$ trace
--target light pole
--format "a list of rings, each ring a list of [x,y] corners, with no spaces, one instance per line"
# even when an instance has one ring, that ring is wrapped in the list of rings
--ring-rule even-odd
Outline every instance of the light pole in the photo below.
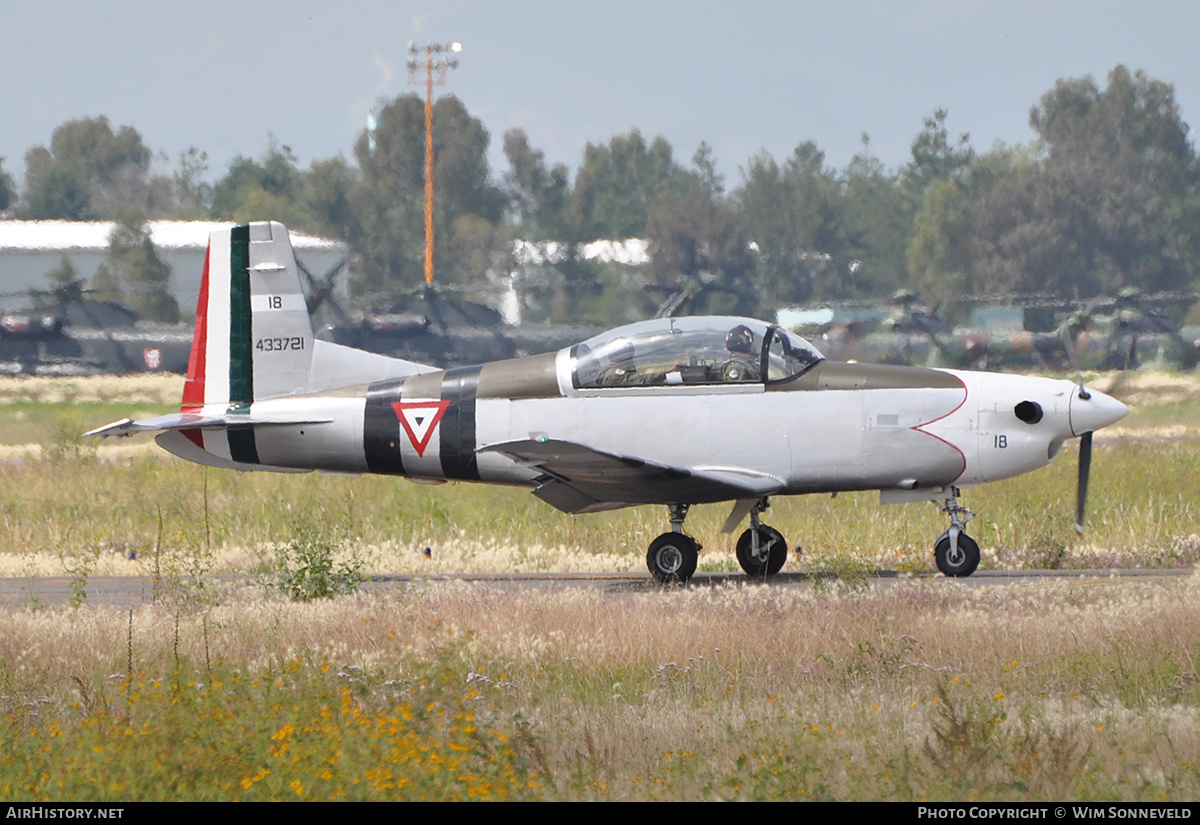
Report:
[[[426,89],[425,114],[425,206],[424,210],[426,246],[425,255],[425,278],[427,285],[432,283],[434,275],[433,255],[434,251],[433,210],[433,174],[434,166],[432,124],[434,72],[438,73],[437,84],[443,84],[448,70],[458,67],[458,61],[451,57],[443,56],[446,52],[456,54],[463,48],[459,42],[431,43],[418,47],[410,40],[408,67],[410,85],[417,83],[420,71],[424,68]]]

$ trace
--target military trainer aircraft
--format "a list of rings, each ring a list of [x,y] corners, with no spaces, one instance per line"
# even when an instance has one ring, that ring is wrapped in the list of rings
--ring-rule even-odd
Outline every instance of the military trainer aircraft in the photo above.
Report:
[[[751,520],[736,544],[737,559],[749,575],[772,575],[781,569],[788,553],[783,535],[759,519],[774,495],[879,489],[884,503],[931,500],[950,517],[950,527],[933,543],[937,567],[948,576],[969,576],[979,564],[979,549],[964,528],[973,515],[959,504],[959,488],[1018,475],[1049,464],[1067,439],[1082,438],[1077,523],[1082,521],[1093,432],[1128,413],[1119,401],[1070,381],[963,371],[828,362],[806,341],[776,325],[732,317],[665,318],[625,326],[551,353],[444,370],[314,339],[287,230],[279,223],[261,221],[212,233],[203,275],[188,373],[180,413],[139,420],[126,419],[89,432],[95,437],[156,431],[159,446],[192,462],[242,471],[381,473],[425,481],[465,480],[530,487],[536,496],[566,513],[585,513],[642,504],[666,504],[672,529],[650,542],[647,567],[658,581],[687,581],[695,572],[700,544],[682,531],[690,505],[734,501],[725,532]]]

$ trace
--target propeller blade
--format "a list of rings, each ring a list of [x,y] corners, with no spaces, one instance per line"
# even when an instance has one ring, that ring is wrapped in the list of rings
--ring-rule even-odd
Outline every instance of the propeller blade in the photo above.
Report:
[[[1082,434],[1080,444],[1077,497],[1077,513],[1075,527],[1077,533],[1082,536],[1084,532],[1084,519],[1091,460],[1093,433],[1089,431]]]

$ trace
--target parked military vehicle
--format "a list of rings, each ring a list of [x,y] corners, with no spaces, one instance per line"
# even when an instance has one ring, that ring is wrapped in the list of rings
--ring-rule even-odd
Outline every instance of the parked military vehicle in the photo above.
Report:
[[[141,323],[133,311],[118,302],[93,300],[76,282],[49,293],[40,293],[0,312],[0,374],[19,375],[57,375],[126,374],[151,371],[186,372],[192,336],[190,324]]]
[[[301,264],[299,268],[307,281],[307,300],[318,338],[368,351],[445,368],[552,351],[595,334],[600,327],[590,324],[506,324],[497,309],[466,298],[456,289],[426,284],[404,293],[390,303],[367,309],[346,308],[335,296],[333,281],[345,262],[319,278],[314,276]]]
[[[1164,293],[1144,297],[1136,289],[1124,289],[1116,298],[1100,297],[1083,305],[1044,296],[1013,300],[1025,304],[1008,308],[978,307],[967,325],[954,327],[942,319],[938,313],[919,304],[914,294],[904,290],[894,295],[892,309],[861,306],[830,308],[826,314],[802,313],[795,317],[830,320],[822,324],[792,324],[832,357],[863,362],[991,370],[1122,370],[1153,366],[1162,369],[1191,370],[1200,362],[1200,328],[1181,326],[1163,306],[1187,307],[1199,297],[1190,293]],[[1065,341],[1071,341],[1079,363],[1074,365]]]

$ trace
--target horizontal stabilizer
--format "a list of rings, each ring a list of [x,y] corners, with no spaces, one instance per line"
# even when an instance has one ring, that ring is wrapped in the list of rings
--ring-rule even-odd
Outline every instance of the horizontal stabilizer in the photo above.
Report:
[[[110,436],[127,437],[138,433],[177,430],[192,430],[221,429],[289,425],[306,425],[328,423],[333,419],[315,417],[265,418],[242,415],[207,415],[196,413],[177,413],[137,420],[126,418],[85,433],[84,437],[93,436],[106,437]]]

